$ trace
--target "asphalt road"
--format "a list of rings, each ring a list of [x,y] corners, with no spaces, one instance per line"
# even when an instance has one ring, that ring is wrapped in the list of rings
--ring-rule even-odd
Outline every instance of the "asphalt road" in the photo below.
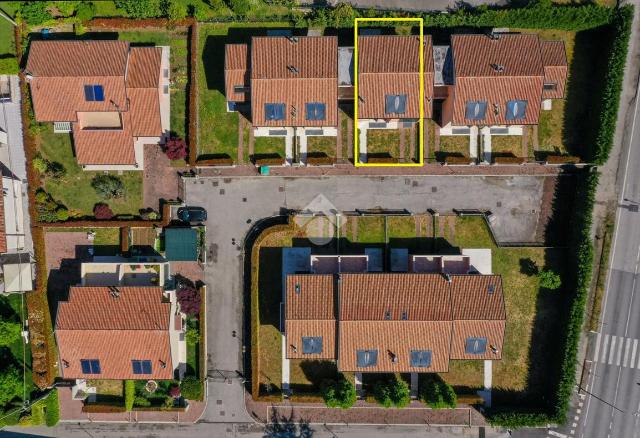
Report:
[[[377,207],[407,209],[414,213],[425,213],[429,208],[448,213],[454,208],[492,210],[495,226],[505,240],[528,241],[534,234],[542,196],[543,177],[374,177],[291,178],[273,177],[243,178],[205,178],[184,180],[186,204],[203,206],[208,210],[207,232],[208,262],[205,271],[205,280],[208,286],[207,300],[208,394],[208,403],[203,419],[210,422],[247,422],[252,421],[245,409],[242,379],[234,371],[242,371],[243,345],[242,339],[243,297],[243,240],[255,221],[282,213],[284,209],[304,210],[309,209],[350,211]]]
[[[640,284],[639,279],[640,259],[640,109],[637,92],[631,109],[632,120],[625,128],[624,146],[618,178],[622,181],[619,203],[617,209],[616,229],[612,249],[611,267],[607,284],[600,330],[592,336],[589,358],[593,363],[587,386],[588,394],[584,410],[581,414],[576,436],[587,438],[621,437],[628,438],[640,438]],[[637,36],[637,19],[633,35]]]

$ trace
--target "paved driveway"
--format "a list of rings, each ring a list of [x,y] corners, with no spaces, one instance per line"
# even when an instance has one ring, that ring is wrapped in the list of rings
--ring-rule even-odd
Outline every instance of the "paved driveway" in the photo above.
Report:
[[[205,178],[184,180],[187,204],[204,206],[208,211],[207,242],[209,250],[209,263],[205,270],[205,280],[208,286],[207,308],[208,344],[209,401],[204,417],[205,421],[222,422],[252,421],[245,409],[241,378],[223,379],[218,377],[233,375],[235,370],[242,370],[242,269],[243,255],[241,242],[256,220],[282,213],[283,209],[304,209],[321,193],[337,210],[348,211],[378,207],[409,210],[414,213],[423,213],[430,209],[445,212],[455,208],[491,210],[495,218],[493,224],[500,240],[523,241],[533,240],[542,196],[544,178],[538,177],[429,177],[357,177],[301,178],[265,177],[247,178]]]

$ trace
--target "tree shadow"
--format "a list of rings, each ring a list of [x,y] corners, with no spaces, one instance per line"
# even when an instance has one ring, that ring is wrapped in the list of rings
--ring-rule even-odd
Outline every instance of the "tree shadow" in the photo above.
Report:
[[[276,409],[272,409],[270,421],[265,427],[264,434],[264,438],[288,437],[293,438],[309,438],[313,436],[314,432],[307,420],[303,419],[296,420],[293,409],[289,416],[283,415],[279,415]]]
[[[520,272],[525,275],[529,276],[533,276],[539,274],[539,269],[536,263],[532,259],[528,258],[522,258],[519,260],[520,268]]]

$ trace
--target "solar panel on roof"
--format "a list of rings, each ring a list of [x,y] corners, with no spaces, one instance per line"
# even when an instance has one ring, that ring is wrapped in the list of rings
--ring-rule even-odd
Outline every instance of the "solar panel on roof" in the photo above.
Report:
[[[527,100],[511,100],[507,102],[506,114],[505,117],[508,120],[516,120],[525,118],[527,105]]]
[[[371,367],[377,365],[377,360],[378,350],[357,350],[356,352],[357,366],[361,368]]]
[[[322,349],[323,339],[322,337],[302,337],[302,350],[303,354],[318,354],[322,353]]]
[[[410,365],[413,367],[417,367],[426,368],[430,367],[432,359],[432,350],[412,350],[410,353]]]
[[[133,375],[134,374],[152,374],[152,365],[150,360],[132,360]]]
[[[84,374],[101,374],[100,363],[98,359],[80,359],[82,372]]]
[[[265,115],[266,120],[284,120],[285,108],[285,103],[265,103],[264,107]]]
[[[389,114],[392,113],[401,114],[405,113],[406,109],[406,105],[407,95],[385,95],[385,113]]]
[[[325,120],[326,109],[326,105],[323,103],[312,102],[314,103],[305,103],[306,120]]]
[[[482,354],[486,352],[487,338],[483,337],[468,337],[465,342],[465,352],[468,354]]]
[[[467,101],[466,104],[465,115],[465,119],[470,120],[483,120],[485,117],[487,102],[485,101]]]

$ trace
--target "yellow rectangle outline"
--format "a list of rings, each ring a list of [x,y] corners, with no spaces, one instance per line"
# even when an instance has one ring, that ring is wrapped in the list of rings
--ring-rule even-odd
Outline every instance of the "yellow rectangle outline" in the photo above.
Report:
[[[369,18],[354,18],[354,123],[355,127],[354,132],[354,165],[357,167],[419,167],[424,165],[424,22],[423,18],[378,18],[373,17]],[[358,22],[376,22],[384,21],[405,22],[419,22],[419,99],[419,161],[416,163],[359,163],[358,142],[359,135],[358,122]]]

